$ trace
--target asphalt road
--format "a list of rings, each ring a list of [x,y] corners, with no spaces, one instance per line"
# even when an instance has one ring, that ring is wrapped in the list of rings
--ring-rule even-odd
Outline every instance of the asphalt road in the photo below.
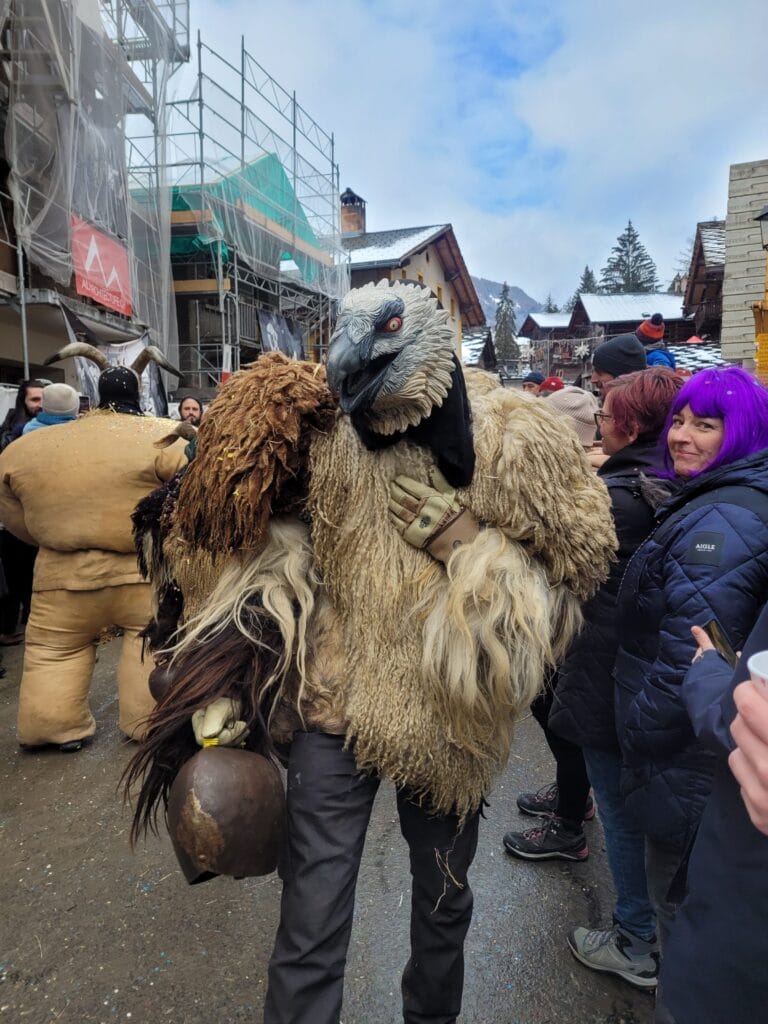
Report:
[[[276,877],[239,881],[221,878],[196,887],[187,887],[165,834],[132,852],[127,844],[130,814],[118,795],[119,778],[132,750],[117,734],[114,671],[119,640],[101,648],[92,689],[92,705],[99,726],[93,745],[76,754],[20,751],[15,742],[14,725],[23,648],[5,649],[6,678],[0,681],[0,846],[3,869],[0,881],[0,1023],[29,1024],[223,1024],[260,1021],[267,964],[278,913],[280,884]],[[536,788],[551,780],[551,760],[534,720],[520,726],[508,769],[493,792],[471,877],[476,911],[467,944],[463,1024],[651,1024],[653,996],[579,966],[565,947],[565,933],[575,925],[597,926],[610,920],[612,893],[598,820],[587,824],[591,858],[583,864],[521,862],[505,855],[500,840],[507,828],[531,825],[515,811],[515,797],[520,788]],[[408,951],[408,869],[391,787],[383,786],[377,799],[363,859],[346,980],[342,1024],[395,1024],[400,1020],[399,977]]]

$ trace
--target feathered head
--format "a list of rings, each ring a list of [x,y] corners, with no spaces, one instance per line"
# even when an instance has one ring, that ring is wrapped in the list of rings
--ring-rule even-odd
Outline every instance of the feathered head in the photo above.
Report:
[[[440,308],[429,290],[419,285],[385,281],[351,290],[342,303],[329,349],[327,367],[329,387],[338,395],[342,412],[358,417],[363,415],[369,427],[378,434],[392,434],[418,424],[443,402],[451,387],[454,368],[452,332],[448,313]]]
[[[349,416],[363,443],[370,449],[383,448],[404,438],[431,450],[442,472],[453,486],[465,486],[471,481],[474,465],[470,411],[461,367],[454,353],[453,336],[448,316],[428,289],[417,284],[384,281],[351,290],[342,303],[328,353],[327,374],[329,387],[338,397],[342,412]]]

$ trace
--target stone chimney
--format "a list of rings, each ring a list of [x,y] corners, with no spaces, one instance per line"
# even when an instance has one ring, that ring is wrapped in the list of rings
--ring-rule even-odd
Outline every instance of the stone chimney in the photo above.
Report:
[[[342,236],[362,234],[366,232],[366,204],[364,200],[353,192],[349,187],[340,195],[341,211],[341,228]]]

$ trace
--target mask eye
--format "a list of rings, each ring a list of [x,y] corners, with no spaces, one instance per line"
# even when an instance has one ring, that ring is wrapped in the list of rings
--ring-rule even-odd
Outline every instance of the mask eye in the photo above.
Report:
[[[400,330],[402,323],[402,318],[398,316],[394,316],[387,321],[381,329],[382,333],[395,333]]]

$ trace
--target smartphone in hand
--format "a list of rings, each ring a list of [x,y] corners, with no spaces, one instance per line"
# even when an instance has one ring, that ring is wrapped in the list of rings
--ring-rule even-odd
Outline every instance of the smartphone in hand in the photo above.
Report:
[[[731,646],[725,634],[716,619],[712,619],[702,627],[708,636],[716,650],[723,656],[732,668],[735,668],[738,661],[738,655]]]

